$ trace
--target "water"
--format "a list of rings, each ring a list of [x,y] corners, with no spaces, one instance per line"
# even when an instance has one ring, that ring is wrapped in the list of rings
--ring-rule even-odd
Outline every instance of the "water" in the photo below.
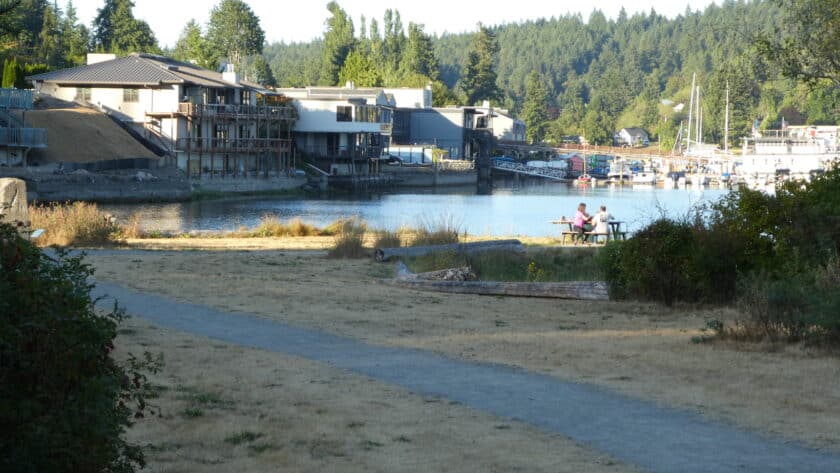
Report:
[[[357,216],[365,220],[371,228],[393,230],[403,226],[416,227],[424,225],[433,227],[442,222],[454,224],[463,232],[473,235],[514,236],[557,236],[561,229],[549,221],[573,216],[580,201],[587,203],[589,213],[594,213],[600,205],[605,205],[614,218],[623,222],[626,230],[632,233],[663,214],[672,217],[685,216],[694,205],[717,200],[729,191],[716,189],[658,189],[650,187],[579,187],[558,183],[548,183],[520,188],[496,188],[492,195],[475,195],[474,188],[442,190],[427,193],[412,191],[361,197],[287,198],[239,198],[183,203],[104,206],[106,210],[123,219],[135,213],[139,215],[144,229],[168,232],[223,231],[256,226],[265,214],[274,214],[285,220],[296,218],[321,228],[341,218]]]

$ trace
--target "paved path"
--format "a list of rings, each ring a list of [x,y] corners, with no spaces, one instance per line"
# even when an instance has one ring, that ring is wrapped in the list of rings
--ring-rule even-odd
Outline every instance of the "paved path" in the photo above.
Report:
[[[163,326],[233,343],[311,359],[401,386],[422,395],[440,396],[499,416],[516,419],[571,438],[578,442],[650,471],[665,473],[772,472],[840,473],[840,455],[823,452],[742,431],[727,425],[708,421],[688,411],[665,408],[588,385],[569,382],[504,366],[461,361],[418,350],[379,347],[313,330],[299,328],[245,314],[226,313],[202,306],[176,302],[166,298],[132,291],[115,285],[100,283],[94,293],[116,297],[129,313]]]

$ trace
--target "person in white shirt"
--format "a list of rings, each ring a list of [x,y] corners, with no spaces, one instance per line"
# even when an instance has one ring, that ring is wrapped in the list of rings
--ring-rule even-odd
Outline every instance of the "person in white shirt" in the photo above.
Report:
[[[608,222],[613,219],[606,209],[606,206],[602,205],[599,211],[593,215],[592,222],[594,226],[592,232],[606,235],[608,232]]]

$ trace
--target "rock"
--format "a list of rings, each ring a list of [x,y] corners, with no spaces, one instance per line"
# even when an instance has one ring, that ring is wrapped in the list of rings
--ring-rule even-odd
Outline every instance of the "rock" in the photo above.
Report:
[[[22,222],[27,226],[29,222],[28,213],[26,185],[24,180],[13,178],[0,178],[0,221],[5,223]]]

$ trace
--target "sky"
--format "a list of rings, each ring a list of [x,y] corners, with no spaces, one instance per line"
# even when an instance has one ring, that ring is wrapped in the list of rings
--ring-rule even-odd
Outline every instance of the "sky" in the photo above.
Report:
[[[693,10],[701,10],[714,1],[710,0],[629,0],[571,1],[521,0],[500,2],[489,0],[338,0],[339,5],[351,16],[358,31],[360,17],[376,18],[381,28],[383,13],[389,8],[398,10],[405,28],[411,22],[423,24],[428,34],[473,32],[479,22],[489,26],[581,12],[585,20],[596,7],[610,18],[616,18],[623,5],[629,16],[637,12],[649,12],[652,7],[658,13],[672,18],[684,12],[687,7]],[[307,42],[323,36],[325,22],[331,16],[326,7],[328,0],[244,0],[259,18],[268,42]],[[187,21],[194,19],[204,26],[213,8],[221,0],[135,0],[134,16],[148,23],[162,46],[174,46]],[[80,21],[89,26],[105,0],[73,0]],[[59,0],[59,6],[65,7],[68,0]]]

